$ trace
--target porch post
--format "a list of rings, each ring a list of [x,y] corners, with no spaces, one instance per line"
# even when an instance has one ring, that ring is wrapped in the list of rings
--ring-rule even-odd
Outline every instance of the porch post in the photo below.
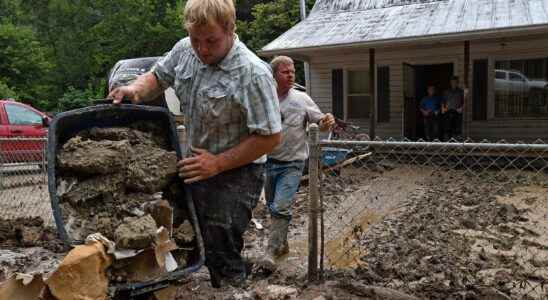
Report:
[[[464,107],[462,115],[463,123],[463,137],[467,138],[469,136],[470,128],[470,122],[469,122],[472,111],[472,99],[469,93],[465,95],[464,103]],[[469,84],[470,62],[470,41],[464,41],[464,76],[463,80],[465,90],[469,91]]]
[[[370,115],[369,113],[370,122],[369,135],[371,140],[374,140],[376,137],[376,108],[376,104],[377,98],[376,100],[375,85],[375,49],[370,47],[369,52],[369,78],[370,104]]]
[[[303,61],[304,66],[305,84],[306,89],[306,93],[310,95],[311,94],[310,77],[310,70],[309,72],[310,67],[308,62],[307,61]],[[301,21],[304,21],[306,18],[306,13],[307,15],[306,8],[306,4],[305,0],[300,0],[299,3],[300,7],[300,11]]]

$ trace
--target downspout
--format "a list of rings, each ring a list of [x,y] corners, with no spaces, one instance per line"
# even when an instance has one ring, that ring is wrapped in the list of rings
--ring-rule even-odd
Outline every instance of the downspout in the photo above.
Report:
[[[309,63],[305,61],[304,60],[304,65],[305,83],[306,91],[309,95],[311,91],[310,84],[309,64]],[[299,0],[300,2],[300,9],[301,21],[304,21],[306,18],[306,0]]]

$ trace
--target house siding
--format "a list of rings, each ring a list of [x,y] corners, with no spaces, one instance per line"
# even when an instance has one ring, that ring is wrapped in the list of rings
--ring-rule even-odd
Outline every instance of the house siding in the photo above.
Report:
[[[390,122],[384,123],[377,123],[376,128],[377,136],[384,138],[394,137],[400,139],[403,135],[404,94],[403,81],[403,64],[422,65],[453,63],[453,73],[463,79],[464,77],[464,42],[397,48],[376,48],[376,66],[390,66]],[[466,110],[465,119],[469,137],[475,140],[487,139],[492,140],[504,139],[510,141],[520,140],[529,141],[541,139],[548,143],[548,119],[498,119],[493,116],[494,97],[492,88],[488,88],[488,121],[472,121],[472,113],[470,109]],[[368,69],[368,48],[358,48],[353,50],[338,51],[334,50],[305,53],[310,59],[310,77],[311,95],[323,111],[331,112],[331,69]],[[491,66],[496,59],[515,59],[537,57],[548,57],[548,37],[532,36],[527,37],[504,38],[504,47],[501,47],[501,40],[485,41],[474,41],[470,43],[469,94],[465,107],[472,108],[472,92],[473,60],[488,58]],[[354,120],[364,131],[368,130],[369,120]],[[492,77],[489,84],[492,85]]]

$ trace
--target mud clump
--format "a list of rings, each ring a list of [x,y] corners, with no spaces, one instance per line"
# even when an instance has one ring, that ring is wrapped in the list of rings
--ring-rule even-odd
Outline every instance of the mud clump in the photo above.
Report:
[[[174,230],[174,239],[178,245],[179,244],[184,245],[189,243],[192,242],[195,237],[194,231],[192,226],[189,221],[184,221],[181,225]]]
[[[82,131],[62,145],[57,156],[58,173],[57,180],[57,191],[66,228],[70,236],[76,240],[82,240],[90,234],[99,232],[109,239],[119,242],[118,248],[142,249],[150,246],[158,227],[153,217],[145,211],[145,206],[156,199],[155,195],[163,192],[177,180],[176,156],[162,128],[153,123],[137,122],[127,127],[93,128]]]
[[[79,136],[77,136],[66,143],[63,147],[58,159],[59,167],[63,170],[80,174],[90,175],[101,174],[111,174],[113,169],[118,169],[126,165],[132,150],[128,140],[116,141],[105,140],[101,141],[86,140]]]
[[[176,162],[176,156],[174,162],[174,153],[161,149],[155,149],[155,151],[150,151],[150,147],[143,145],[135,146],[135,154],[127,167],[127,187],[136,191],[152,193],[164,189],[177,173]]]
[[[24,218],[20,218],[7,220],[0,218],[0,248],[31,247],[42,247],[54,252],[63,252],[63,243],[57,237],[56,233],[53,228],[45,227],[43,220],[38,217],[26,217]]]
[[[122,224],[114,232],[115,241],[118,247],[128,249],[143,249],[150,246],[154,240],[158,229],[156,222],[150,215],[146,215],[139,218],[126,218]]]

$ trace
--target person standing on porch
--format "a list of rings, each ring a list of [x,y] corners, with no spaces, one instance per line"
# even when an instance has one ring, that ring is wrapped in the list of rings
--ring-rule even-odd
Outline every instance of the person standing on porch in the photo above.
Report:
[[[453,76],[450,82],[451,88],[444,93],[444,98],[442,104],[442,109],[444,124],[444,138],[448,140],[460,134],[462,126],[462,117],[464,101],[464,90],[459,87],[459,79],[457,76]]]
[[[439,99],[435,95],[436,89],[434,85],[430,84],[427,88],[427,95],[421,100],[420,105],[420,110],[423,117],[425,138],[428,142],[438,137],[438,118],[440,107]]]
[[[329,131],[336,122],[332,114],[323,114],[318,107],[306,93],[293,89],[295,81],[295,69],[293,60],[286,56],[278,56],[271,61],[271,66],[277,85],[277,93],[280,106],[282,125],[282,143],[268,155],[266,168],[267,176],[265,187],[265,194],[268,208],[271,215],[271,226],[266,261],[268,268],[276,269],[275,260],[289,252],[287,237],[288,229],[292,216],[292,208],[295,195],[299,188],[301,178],[309,153],[308,149],[306,128],[308,123],[319,123],[321,131]]]

